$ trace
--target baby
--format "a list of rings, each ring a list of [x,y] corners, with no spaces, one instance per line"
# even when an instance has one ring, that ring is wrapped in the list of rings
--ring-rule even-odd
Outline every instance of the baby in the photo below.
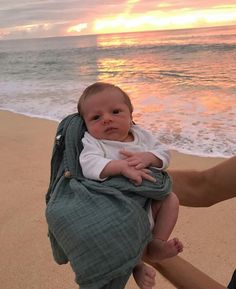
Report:
[[[86,88],[79,100],[78,106],[78,110],[85,122],[88,131],[86,132],[82,140],[84,148],[80,155],[80,162],[84,176],[90,179],[102,181],[109,177],[121,175],[127,178],[137,186],[141,185],[143,180],[147,180],[151,182],[156,182],[155,178],[151,176],[149,168],[155,168],[159,170],[165,170],[169,164],[169,154],[151,133],[134,124],[132,119],[133,107],[130,99],[126,92],[117,86],[108,83],[98,82]],[[178,217],[179,202],[177,196],[171,191],[164,200],[158,201],[152,200],[148,215],[153,236],[152,240],[145,249],[144,256],[153,262],[174,256],[183,250],[183,245],[177,238],[169,239]],[[133,270],[134,278],[138,286],[142,289],[151,289],[155,284],[155,270],[141,261]]]

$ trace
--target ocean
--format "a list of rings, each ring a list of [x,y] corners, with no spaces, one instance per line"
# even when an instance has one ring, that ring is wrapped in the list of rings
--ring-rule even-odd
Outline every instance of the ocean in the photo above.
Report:
[[[77,102],[81,93],[86,86],[96,81],[112,82],[127,91],[131,98],[135,108],[134,115],[135,122],[152,131],[169,148],[180,152],[202,156],[213,156],[228,157],[236,155],[236,26],[163,31],[97,35],[36,39],[0,40],[0,109],[12,111],[30,116],[60,121],[65,116],[76,111]]]

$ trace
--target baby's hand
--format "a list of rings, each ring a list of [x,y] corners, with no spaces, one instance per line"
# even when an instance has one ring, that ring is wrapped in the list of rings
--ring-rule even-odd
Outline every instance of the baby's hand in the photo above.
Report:
[[[125,150],[121,150],[120,153],[130,166],[132,166],[136,168],[137,169],[143,169],[148,167],[152,165],[152,163],[156,160],[156,156],[149,152],[132,152]]]
[[[156,181],[156,179],[150,175],[150,173],[151,171],[147,169],[137,169],[133,166],[129,166],[127,163],[127,166],[124,166],[121,171],[121,174],[126,177],[133,183],[136,185],[141,185],[141,184],[144,179],[155,183]]]

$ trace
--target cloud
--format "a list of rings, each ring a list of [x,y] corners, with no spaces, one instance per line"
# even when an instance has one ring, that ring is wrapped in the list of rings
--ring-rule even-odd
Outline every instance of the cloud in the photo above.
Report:
[[[73,32],[80,32],[85,29],[87,28],[88,24],[86,23],[82,23],[69,27],[67,31],[68,33]]]
[[[76,17],[81,17],[87,14],[86,8],[77,9],[78,1],[66,1],[62,2],[58,1],[43,1],[37,2],[27,1],[29,2],[14,5],[0,10],[0,27],[2,28],[12,26],[25,25],[40,22],[50,22],[67,20],[68,21]]]
[[[95,23],[106,23],[116,25],[112,22],[115,18],[119,29],[128,29],[140,27],[142,23],[149,29],[165,28],[165,23],[171,23],[171,18],[177,15],[180,20],[182,14],[186,20],[197,13],[202,13],[202,22],[208,23],[206,19],[206,13],[211,14],[212,11],[221,10],[228,15],[231,22],[235,20],[234,11],[236,11],[236,7],[232,6],[236,0],[228,0],[227,2],[220,0],[211,0],[207,1],[203,0],[187,1],[170,0],[165,1],[143,0],[106,0],[102,1],[98,0],[11,0],[1,0],[0,7],[0,37],[5,38],[40,37],[60,36],[67,35],[69,30],[69,34],[86,34],[95,33]],[[120,28],[119,23],[123,24]],[[153,27],[152,23],[156,23]]]
[[[0,9],[0,33],[3,35],[7,35],[7,37],[19,35],[19,37],[25,36],[29,37],[34,34],[40,36],[38,37],[63,35],[67,31],[69,27],[78,25],[80,23],[91,23],[86,26],[88,34],[90,31],[94,17],[99,18],[108,16],[120,11],[124,8],[121,1],[117,2],[108,0],[102,1],[94,1],[90,0],[82,1],[68,0],[64,1],[50,0],[23,0],[18,2],[17,0],[1,0]],[[29,25],[35,28],[33,29],[28,29]],[[44,27],[49,27],[49,29],[44,29]]]

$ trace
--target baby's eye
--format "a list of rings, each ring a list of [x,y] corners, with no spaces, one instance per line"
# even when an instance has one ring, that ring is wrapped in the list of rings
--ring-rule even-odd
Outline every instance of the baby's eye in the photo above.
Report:
[[[113,112],[113,114],[119,114],[120,113],[120,109],[114,109]]]
[[[97,120],[101,117],[99,115],[95,115],[90,119],[95,120]]]

